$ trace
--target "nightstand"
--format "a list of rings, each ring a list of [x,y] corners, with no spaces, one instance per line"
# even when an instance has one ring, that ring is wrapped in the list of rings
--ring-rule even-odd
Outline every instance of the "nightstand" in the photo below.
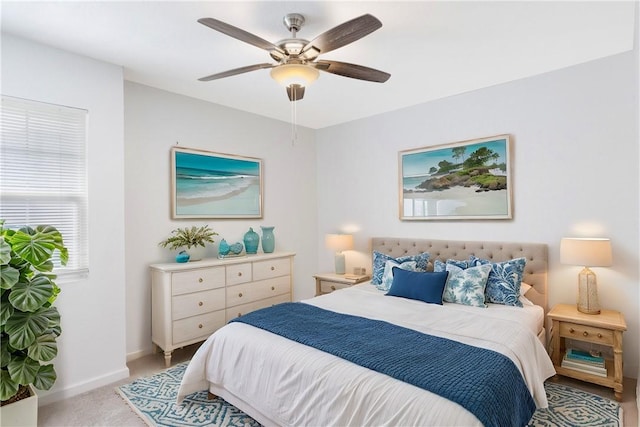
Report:
[[[616,399],[620,401],[622,397],[623,387],[623,349],[622,334],[627,328],[625,320],[621,312],[610,310],[602,310],[600,314],[594,315],[579,312],[575,305],[558,304],[547,314],[553,323],[551,345],[551,355],[554,366],[558,374],[607,387],[612,388]],[[566,350],[565,341],[566,339],[590,343],[612,348],[613,354],[613,360],[609,359],[605,360],[607,376],[602,377],[560,366]]]
[[[324,294],[330,293],[336,290],[341,289],[369,280],[371,276],[365,275],[341,274],[341,275],[333,273],[323,273],[321,274],[317,274],[313,276],[316,281],[316,296]]]

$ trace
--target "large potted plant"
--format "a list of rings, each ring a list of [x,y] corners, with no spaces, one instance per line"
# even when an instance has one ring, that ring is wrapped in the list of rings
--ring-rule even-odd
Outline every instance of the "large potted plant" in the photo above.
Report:
[[[178,228],[171,231],[171,236],[160,242],[159,245],[163,247],[167,247],[172,250],[184,249],[189,255],[191,261],[196,261],[202,259],[206,247],[206,243],[214,243],[213,237],[219,234],[210,229],[208,225],[198,227],[195,226],[183,228]]]
[[[65,265],[68,259],[68,251],[64,245],[61,233],[52,226],[42,225],[14,230],[4,228],[4,221],[0,219],[0,303],[0,398],[1,404],[0,413],[3,425],[37,425],[37,397],[33,388],[48,390],[53,386],[57,377],[52,361],[57,355],[57,338],[61,333],[59,312],[53,304],[60,291],[54,280],[52,255],[59,250],[60,263]],[[27,413],[14,413],[26,409]]]

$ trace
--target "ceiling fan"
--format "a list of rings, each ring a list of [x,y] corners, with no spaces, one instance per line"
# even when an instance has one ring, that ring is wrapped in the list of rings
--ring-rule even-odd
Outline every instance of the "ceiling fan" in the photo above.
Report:
[[[380,28],[383,24],[372,15],[366,14],[348,21],[321,34],[311,41],[295,37],[305,22],[304,16],[297,13],[290,13],[283,18],[283,23],[291,33],[292,37],[272,43],[243,30],[213,18],[200,18],[198,22],[217,31],[267,51],[277,63],[264,63],[246,66],[210,75],[199,79],[201,81],[209,81],[262,69],[271,69],[271,77],[285,87],[290,101],[297,101],[303,98],[306,87],[320,76],[318,70],[346,77],[367,81],[383,83],[389,79],[390,73],[359,65],[329,60],[318,60],[318,56],[354,42]]]

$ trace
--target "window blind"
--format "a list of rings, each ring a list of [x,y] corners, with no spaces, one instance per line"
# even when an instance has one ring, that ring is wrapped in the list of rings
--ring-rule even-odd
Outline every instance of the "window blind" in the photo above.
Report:
[[[60,281],[73,280],[88,275],[88,205],[86,156],[87,146],[87,111],[80,109],[2,96],[0,155],[0,218],[5,220],[5,227],[14,229],[26,225],[34,226],[43,224],[52,225],[60,231],[69,253],[67,266],[61,266],[57,253],[54,260],[55,271]]]

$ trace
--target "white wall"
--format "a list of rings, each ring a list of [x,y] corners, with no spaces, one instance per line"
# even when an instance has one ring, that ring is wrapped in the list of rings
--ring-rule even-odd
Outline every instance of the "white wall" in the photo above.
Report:
[[[88,141],[89,236],[90,273],[86,280],[70,283],[59,283],[62,291],[56,302],[61,314],[62,334],[58,341],[59,351],[54,363],[59,378],[50,392],[40,392],[40,404],[46,404],[129,376],[125,358],[124,227],[123,92],[122,68],[2,34],[2,94],[89,110]]]
[[[564,236],[599,236],[612,238],[614,266],[594,269],[598,275],[601,306],[624,312],[629,329],[624,335],[624,376],[636,377],[638,373],[639,347],[639,251],[638,80],[635,51],[549,73],[321,130],[316,135],[318,158],[318,240],[325,233],[341,228],[356,231],[357,250],[348,255],[347,267],[371,264],[366,255],[371,236],[421,237],[448,239],[545,242],[549,247],[549,303],[575,303],[578,267],[559,265],[559,241]],[[398,151],[505,133],[513,136],[512,155],[514,200],[514,220],[484,221],[423,221],[403,222],[398,219]],[[332,258],[319,241],[319,263],[323,270],[332,269]]]
[[[125,82],[125,176],[127,337],[127,358],[135,358],[151,351],[150,263],[175,261],[175,253],[158,246],[158,242],[167,237],[172,229],[185,226],[207,224],[220,235],[209,252],[209,256],[216,256],[218,243],[223,237],[230,243],[242,240],[244,234],[251,226],[260,234],[260,225],[275,225],[276,249],[297,252],[294,262],[294,300],[312,297],[315,291],[313,277],[317,260],[315,144],[313,130],[298,127],[298,140],[292,145],[290,124],[266,118],[130,82]],[[223,220],[171,220],[170,215],[170,148],[177,143],[185,147],[259,158],[263,159],[264,187],[263,219]]]

